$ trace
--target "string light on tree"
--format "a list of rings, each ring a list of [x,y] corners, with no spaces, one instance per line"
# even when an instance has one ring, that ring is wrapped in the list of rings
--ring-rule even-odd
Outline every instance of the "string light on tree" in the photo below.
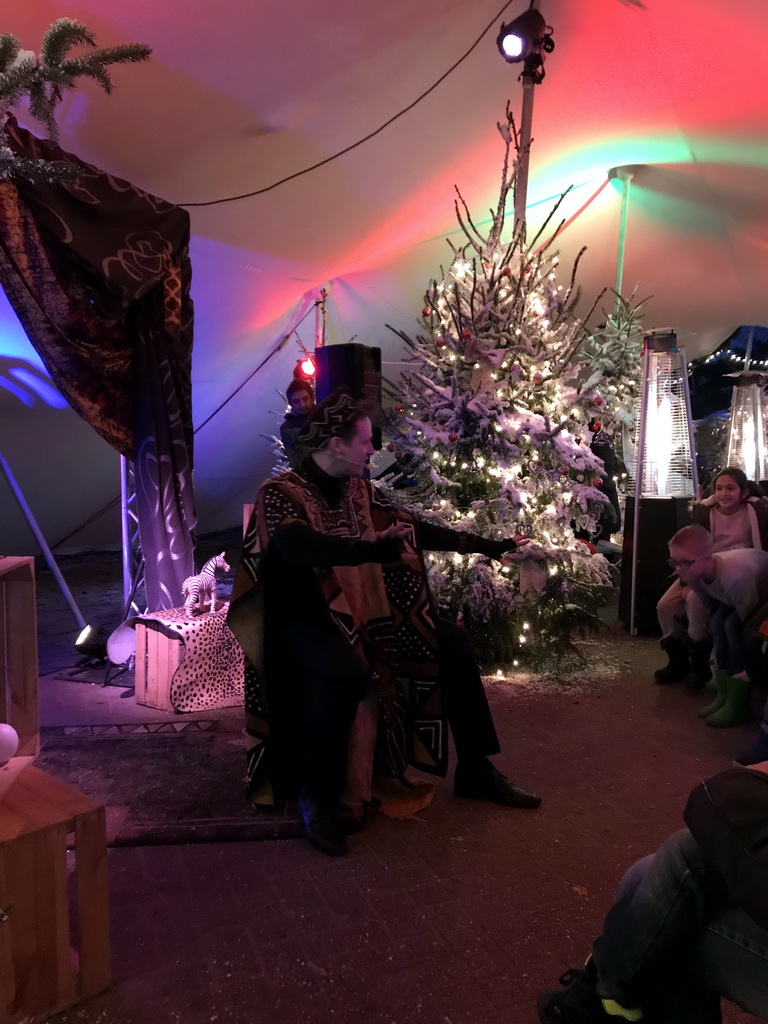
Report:
[[[541,666],[558,664],[574,652],[573,637],[597,623],[596,610],[609,594],[612,582],[608,565],[576,540],[574,529],[593,531],[607,500],[596,486],[603,467],[581,435],[594,410],[600,378],[589,381],[579,357],[588,334],[574,310],[579,297],[574,281],[576,266],[564,291],[556,282],[557,255],[546,246],[527,244],[520,233],[505,239],[505,204],[514,187],[515,126],[509,111],[500,128],[505,147],[500,197],[487,235],[479,231],[459,193],[455,211],[465,241],[459,246],[449,242],[452,257],[444,279],[431,281],[423,308],[440,309],[439,319],[423,318],[424,332],[414,337],[396,330],[409,351],[412,368],[390,387],[391,398],[408,412],[393,416],[390,428],[398,449],[410,454],[408,475],[417,485],[397,492],[397,501],[412,504],[418,514],[455,528],[499,539],[523,533],[531,542],[513,555],[508,566],[482,557],[465,558],[438,554],[430,565],[433,591],[442,608],[463,621],[487,664]],[[443,340],[451,358],[436,357],[437,339]]]

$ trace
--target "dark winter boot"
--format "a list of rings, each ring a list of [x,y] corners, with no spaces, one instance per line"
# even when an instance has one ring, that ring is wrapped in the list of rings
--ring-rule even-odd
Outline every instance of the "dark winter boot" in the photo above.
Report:
[[[710,664],[710,658],[713,644],[709,638],[701,641],[689,641],[688,650],[690,668],[683,680],[684,687],[688,693],[695,694],[699,693],[711,678],[712,674]]]
[[[662,638],[661,647],[668,655],[668,664],[654,673],[654,682],[658,685],[667,685],[680,681],[688,674],[690,667],[688,651],[683,641],[675,637]]]

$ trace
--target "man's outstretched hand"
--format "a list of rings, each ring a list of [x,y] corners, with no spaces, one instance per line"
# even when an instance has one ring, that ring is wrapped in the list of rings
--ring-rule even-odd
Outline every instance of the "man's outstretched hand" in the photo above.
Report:
[[[518,551],[530,544],[530,538],[518,535],[513,537],[515,548],[503,554],[500,559],[503,565],[509,568],[516,564],[517,560],[512,557]]]
[[[409,524],[401,522],[397,522],[382,530],[374,534],[374,541],[385,540],[385,539],[394,538],[402,539],[412,535],[413,527]]]

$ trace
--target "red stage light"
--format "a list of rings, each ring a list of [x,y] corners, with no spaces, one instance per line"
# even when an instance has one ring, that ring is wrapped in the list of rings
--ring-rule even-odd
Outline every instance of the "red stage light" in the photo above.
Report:
[[[313,358],[307,354],[304,358],[297,361],[294,370],[294,378],[300,380],[307,380],[315,377],[316,369]]]

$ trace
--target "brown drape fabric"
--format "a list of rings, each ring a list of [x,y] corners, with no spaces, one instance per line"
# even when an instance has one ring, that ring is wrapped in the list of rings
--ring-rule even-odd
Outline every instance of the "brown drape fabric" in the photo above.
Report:
[[[180,605],[182,581],[194,572],[193,535],[195,520],[192,473],[191,359],[193,312],[190,296],[189,219],[187,212],[32,136],[10,117],[3,129],[9,144],[19,155],[64,161],[80,168],[77,181],[60,185],[0,182],[0,283],[56,386],[76,411],[122,454],[134,461],[140,541],[145,561],[145,585],[148,610],[155,611]]]

